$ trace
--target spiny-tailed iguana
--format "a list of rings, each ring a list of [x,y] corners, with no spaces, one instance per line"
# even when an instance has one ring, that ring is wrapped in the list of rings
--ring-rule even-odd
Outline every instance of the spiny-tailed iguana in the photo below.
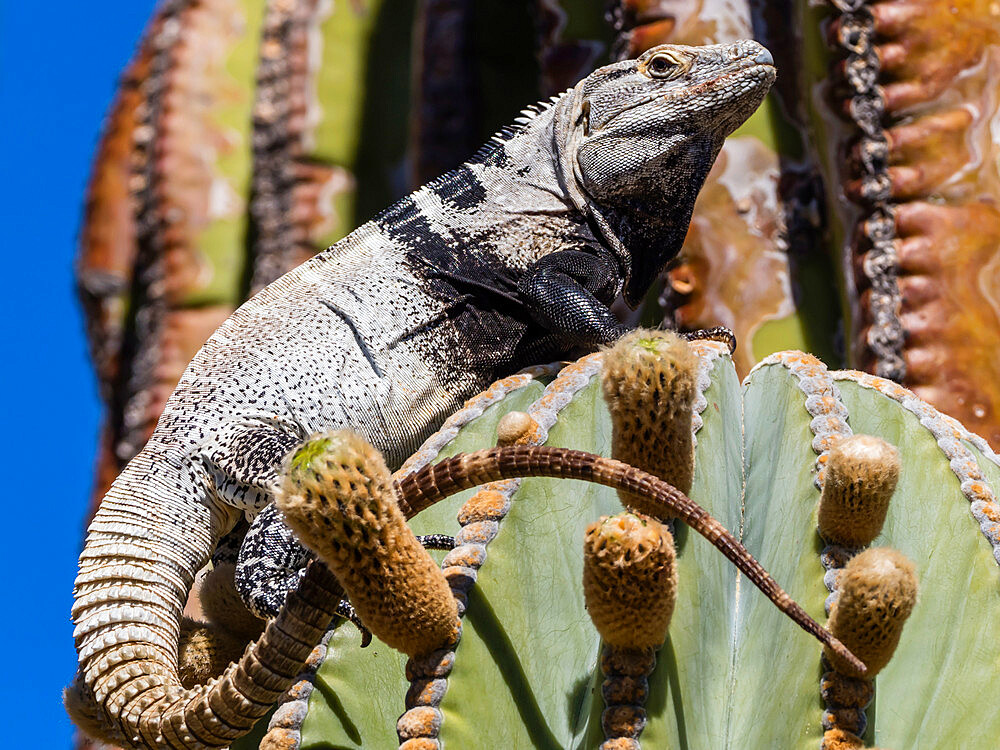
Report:
[[[210,687],[184,691],[176,672],[179,622],[195,574],[242,515],[252,516],[270,503],[282,457],[305,437],[319,431],[348,427],[362,434],[396,466],[462,401],[494,380],[529,364],[557,359],[572,349],[606,344],[624,331],[607,307],[620,292],[633,307],[682,243],[696,196],[725,138],[755,110],[776,76],[771,55],[754,41],[696,48],[661,45],[634,59],[602,67],[555,100],[529,109],[463,165],[400,201],[341,241],[267,287],[236,311],[203,346],[182,377],[146,447],[129,463],[105,497],[90,527],[77,578],[73,612],[82,686],[125,742],[158,746],[222,746],[237,714],[267,710],[239,697],[250,672],[261,667],[252,652]]]

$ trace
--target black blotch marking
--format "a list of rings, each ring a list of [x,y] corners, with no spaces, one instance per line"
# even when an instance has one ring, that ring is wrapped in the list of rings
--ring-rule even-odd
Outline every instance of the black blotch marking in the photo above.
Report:
[[[433,231],[427,218],[416,204],[411,196],[393,205],[377,217],[377,222],[386,234],[396,243],[410,249],[416,249],[430,244],[447,246],[447,242],[439,235]]]
[[[468,163],[481,164],[488,167],[502,168],[507,166],[510,161],[507,151],[503,143],[497,142],[491,142],[479,150]]]
[[[386,230],[403,223],[409,222],[419,215],[420,211],[412,197],[408,196],[391,205],[374,217],[374,221]]]
[[[463,165],[428,186],[435,193],[446,203],[463,210],[471,210],[482,204],[486,199],[486,191],[479,179],[468,166]]]
[[[606,71],[601,74],[601,82],[602,84],[608,81],[612,81],[622,77],[630,75],[636,71],[630,68],[620,68]]]
[[[367,345],[360,334],[352,318],[333,303],[327,300],[320,299],[321,303],[344,321],[351,331],[355,339],[359,349],[370,365],[377,377],[383,378],[384,374],[379,367]]]

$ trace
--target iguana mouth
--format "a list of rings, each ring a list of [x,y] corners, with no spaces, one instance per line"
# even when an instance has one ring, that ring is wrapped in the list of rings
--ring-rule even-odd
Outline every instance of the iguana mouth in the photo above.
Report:
[[[774,65],[769,63],[753,62],[751,64],[679,90],[672,94],[652,94],[634,103],[627,105],[610,116],[604,123],[594,130],[601,131],[622,115],[631,110],[645,105],[657,100],[674,101],[704,94],[726,87],[733,81],[742,77],[749,77],[761,71],[770,71],[770,77],[772,81],[777,72]],[[588,101],[585,105],[587,114],[585,120],[585,135],[591,130]]]

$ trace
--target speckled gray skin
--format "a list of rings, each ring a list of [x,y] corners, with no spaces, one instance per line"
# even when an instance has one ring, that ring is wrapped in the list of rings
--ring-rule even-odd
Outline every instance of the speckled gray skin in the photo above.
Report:
[[[126,741],[147,743],[156,736],[163,705],[184,700],[175,669],[180,614],[195,574],[242,513],[251,518],[270,502],[283,456],[302,438],[319,431],[350,427],[365,437],[396,467],[453,409],[493,380],[529,364],[612,341],[623,330],[607,308],[621,290],[634,305],[682,242],[696,195],[725,137],[757,107],[775,77],[769,54],[754,42],[699,48],[665,46],[597,71],[550,105],[532,108],[464,165],[405,198],[334,246],[274,282],[236,311],[205,344],[182,377],[147,445],[113,484],[93,521],[81,560],[73,615],[82,679],[110,723]],[[206,738],[203,732],[187,746],[224,746],[232,738]]]

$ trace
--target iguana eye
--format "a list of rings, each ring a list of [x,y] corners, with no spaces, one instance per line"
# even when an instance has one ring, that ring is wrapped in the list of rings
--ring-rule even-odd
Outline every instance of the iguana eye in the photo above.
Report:
[[[667,53],[658,53],[648,60],[645,67],[647,72],[653,77],[658,78],[667,78],[675,76],[682,72],[684,67],[681,62],[675,57]]]

